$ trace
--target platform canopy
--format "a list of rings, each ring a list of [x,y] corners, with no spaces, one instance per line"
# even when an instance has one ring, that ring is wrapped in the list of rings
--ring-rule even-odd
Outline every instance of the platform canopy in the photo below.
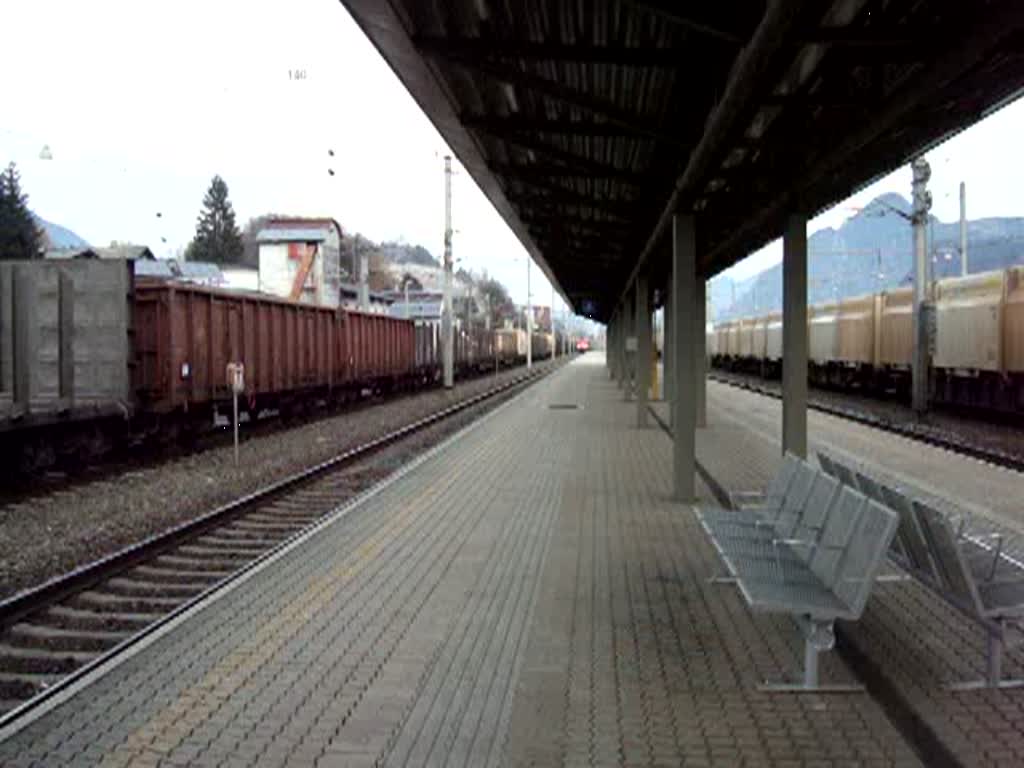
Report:
[[[674,211],[698,213],[699,269],[710,277],[779,235],[787,213],[814,214],[1013,98],[1024,88],[1024,3],[1019,0],[718,0],[702,2],[643,0],[342,0],[511,228],[577,311],[604,321],[640,265],[647,264],[656,276],[667,260],[669,222]]]

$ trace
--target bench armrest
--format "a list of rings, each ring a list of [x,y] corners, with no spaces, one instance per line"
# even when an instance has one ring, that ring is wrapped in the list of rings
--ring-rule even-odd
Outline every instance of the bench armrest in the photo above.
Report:
[[[779,545],[800,546],[814,546],[816,542],[804,539],[788,538],[777,538],[772,540],[772,545],[778,547]]]

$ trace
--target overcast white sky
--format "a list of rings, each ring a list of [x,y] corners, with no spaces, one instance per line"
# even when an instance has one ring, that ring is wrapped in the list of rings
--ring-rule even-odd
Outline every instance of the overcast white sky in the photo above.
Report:
[[[22,63],[7,70],[3,93],[8,107],[0,121],[0,162],[16,161],[33,210],[98,245],[117,240],[148,244],[161,256],[168,255],[191,239],[202,197],[214,173],[225,177],[240,225],[263,212],[333,216],[345,227],[377,240],[399,239],[424,245],[439,256],[443,246],[443,140],[337,0],[217,0],[184,0],[160,4],[135,0],[34,0],[5,6],[5,59]],[[968,182],[970,217],[1024,214],[1018,187],[1024,175],[1024,155],[1019,148],[1024,126],[1024,104],[1017,103],[931,154],[936,214],[945,220],[957,217],[959,180]],[[490,272],[508,285],[517,301],[525,300],[525,251],[465,173],[454,179],[454,251],[462,266]],[[909,173],[901,169],[813,222],[811,229],[837,224],[876,194],[891,190],[909,196]],[[747,275],[778,260],[782,252],[776,243],[734,268],[733,274]],[[534,302],[548,304],[551,291],[538,269],[533,271]],[[306,80],[290,80],[289,70],[305,70]],[[38,157],[44,143],[52,149],[52,161]]]

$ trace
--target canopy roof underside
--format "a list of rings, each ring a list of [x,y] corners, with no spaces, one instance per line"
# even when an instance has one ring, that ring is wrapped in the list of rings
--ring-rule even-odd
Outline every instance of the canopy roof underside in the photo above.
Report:
[[[787,213],[816,213],[1013,98],[1024,88],[1024,4],[1018,0],[720,0],[700,4],[667,0],[342,0],[511,228],[577,311],[605,321],[637,268],[648,268],[656,281],[667,268],[671,214],[676,211],[697,213],[700,268],[709,277],[781,234]]]

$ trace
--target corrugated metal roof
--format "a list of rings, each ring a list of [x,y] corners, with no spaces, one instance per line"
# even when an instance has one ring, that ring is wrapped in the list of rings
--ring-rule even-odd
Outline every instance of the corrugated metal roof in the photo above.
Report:
[[[98,258],[98,254],[92,248],[86,247],[74,247],[70,248],[65,248],[47,249],[44,253],[44,258],[49,259],[63,259],[86,258]]]
[[[342,0],[503,218],[574,307],[606,320],[643,264],[654,286],[663,280],[670,264],[672,215],[694,213],[700,273],[710,277],[781,234],[791,213],[813,214],[1024,91],[1024,14],[1015,0],[966,3],[910,0],[720,0],[711,4],[670,0],[590,0],[586,2],[449,0]]]
[[[224,279],[219,265],[207,262],[195,262],[183,261],[178,264],[178,268],[182,277],[189,278],[216,279]]]
[[[170,279],[176,277],[175,264],[173,261],[152,259],[139,259],[134,261],[134,274],[137,276],[154,277]]]
[[[441,310],[442,306],[441,302],[413,302],[411,300],[407,306],[404,302],[396,302],[389,307],[389,313],[391,317],[421,319],[428,318],[439,318],[441,315]]]
[[[148,247],[143,245],[116,245],[118,246],[97,247],[93,249],[100,258],[109,259],[155,259],[154,255]]]
[[[324,242],[329,236],[329,231],[321,228],[267,228],[259,231],[256,238],[260,242]]]

